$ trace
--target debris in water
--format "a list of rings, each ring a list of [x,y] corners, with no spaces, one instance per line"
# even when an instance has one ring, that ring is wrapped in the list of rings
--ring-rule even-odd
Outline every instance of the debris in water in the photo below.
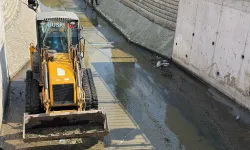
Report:
[[[163,66],[166,67],[170,64],[168,63],[162,63]]]
[[[160,67],[161,65],[161,61],[158,61],[156,65],[156,67]]]
[[[99,28],[102,27],[99,23],[98,26]]]
[[[167,66],[169,65],[168,61],[166,60],[162,60],[162,65],[166,67]]]
[[[165,60],[162,60],[164,61],[159,60],[156,65],[157,68],[162,66],[166,67],[170,64]]]
[[[239,120],[240,118],[240,116],[238,114],[236,117],[236,120]]]
[[[61,139],[60,138],[59,143],[65,143],[65,140],[63,139]]]
[[[165,63],[169,62],[166,60],[161,61],[164,63]]]

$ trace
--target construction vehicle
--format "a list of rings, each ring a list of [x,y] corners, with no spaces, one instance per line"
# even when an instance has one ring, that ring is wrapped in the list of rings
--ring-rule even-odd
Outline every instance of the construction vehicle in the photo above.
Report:
[[[26,106],[24,115],[23,130],[23,141],[28,142],[46,140],[51,140],[86,137],[90,136],[100,139],[107,135],[109,132],[106,113],[102,110],[98,110],[98,99],[92,75],[91,68],[84,68],[84,56],[85,42],[84,38],[81,38],[81,28],[79,24],[79,20],[76,14],[72,12],[60,11],[54,11],[52,12],[39,12],[36,17],[37,37],[37,45],[30,43],[30,60],[31,70],[28,70],[26,74]]]

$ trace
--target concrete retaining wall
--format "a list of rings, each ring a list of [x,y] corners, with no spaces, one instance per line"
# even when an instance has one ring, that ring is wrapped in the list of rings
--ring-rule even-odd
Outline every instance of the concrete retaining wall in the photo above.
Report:
[[[140,14],[148,19],[153,22],[158,24],[171,30],[175,30],[176,24],[177,14],[178,10],[178,6],[179,0],[121,0],[122,3],[127,6],[138,12]]]
[[[14,20],[17,16],[20,8],[21,2],[20,0],[3,0],[3,6],[2,4],[3,12],[5,27],[5,29],[8,29],[10,27]]]
[[[163,55],[169,58],[171,58],[172,53],[172,49],[174,38],[174,32],[164,27],[153,22],[141,15],[137,12],[123,4],[125,1],[121,2],[116,0],[101,0],[99,6],[95,8],[99,12],[108,20],[119,30],[131,41],[135,43],[143,46],[155,52]]]
[[[3,4],[4,8],[4,17],[6,24],[5,23],[6,31],[6,45],[8,50],[7,52],[7,56],[9,73],[11,78],[17,74],[27,63],[29,60],[29,46],[32,41],[36,44],[36,34],[35,19],[36,13],[32,10],[28,8],[27,4],[27,0],[4,0],[5,4]]]
[[[249,109],[250,109],[250,33],[250,2],[239,0],[221,0],[217,1],[213,0],[180,0],[175,38],[175,42],[173,52],[173,60],[183,66],[196,75],[221,91],[236,101]]]
[[[7,58],[5,53],[6,51],[5,36],[4,23],[3,12],[2,7],[0,7],[0,130],[1,128],[1,124],[3,117],[4,108],[7,98],[8,89],[9,85],[9,78],[7,68]],[[0,6],[3,6],[2,5],[2,0],[0,0]]]

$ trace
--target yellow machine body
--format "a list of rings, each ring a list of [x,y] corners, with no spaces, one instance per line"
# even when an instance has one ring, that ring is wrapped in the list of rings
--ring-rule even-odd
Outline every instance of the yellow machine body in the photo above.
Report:
[[[26,113],[24,114],[23,137],[24,141],[52,140],[64,138],[74,138],[90,136],[97,137],[103,137],[109,133],[106,115],[104,111],[98,110],[98,101],[95,87],[93,81],[91,70],[88,68],[84,68],[83,63],[82,65],[84,55],[85,41],[78,37],[76,38],[72,35],[80,35],[79,21],[77,16],[71,12],[55,11],[57,12],[41,12],[37,14],[37,20],[38,44],[35,48],[34,44],[30,44],[30,59],[31,71],[27,71],[26,80]],[[50,44],[55,41],[45,41],[49,38],[55,38],[55,32],[63,32],[63,35],[67,37],[67,41],[63,36],[60,41],[64,47],[55,50],[50,47],[45,45],[46,42]],[[53,34],[49,36],[48,35],[51,28]],[[56,27],[64,27],[59,30]],[[74,39],[76,44],[72,44]]]
[[[61,54],[56,54],[53,62],[49,62],[48,65],[49,78],[50,80],[49,86],[50,100],[50,104],[52,107],[59,106],[68,106],[77,105],[76,96],[77,86],[76,85],[74,72],[73,68],[73,64],[69,61],[67,53],[63,54],[63,53]],[[54,94],[53,90],[53,86],[56,85],[69,85],[67,84],[72,84],[74,88],[73,98],[74,96],[74,98],[71,104],[64,104],[58,105],[54,104],[53,94]]]

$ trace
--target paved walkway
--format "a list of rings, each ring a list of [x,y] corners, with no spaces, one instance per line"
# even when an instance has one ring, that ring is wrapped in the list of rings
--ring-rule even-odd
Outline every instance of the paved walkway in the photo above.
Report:
[[[110,132],[109,136],[104,138],[105,147],[108,149],[154,149],[145,135],[140,131],[140,129],[136,123],[130,116],[122,106],[118,100],[114,97],[105,83],[95,70],[95,68],[91,65],[95,63],[113,62],[113,63],[117,62],[132,63],[136,61],[136,60],[133,56],[118,49],[115,49],[112,45],[112,41],[110,42],[97,30],[83,14],[79,14],[79,18],[81,18],[81,24],[84,28],[83,35],[87,41],[86,48],[85,66],[91,68],[93,73],[94,79],[95,84],[97,89],[99,100],[99,106],[107,112],[107,115],[109,124]]]

